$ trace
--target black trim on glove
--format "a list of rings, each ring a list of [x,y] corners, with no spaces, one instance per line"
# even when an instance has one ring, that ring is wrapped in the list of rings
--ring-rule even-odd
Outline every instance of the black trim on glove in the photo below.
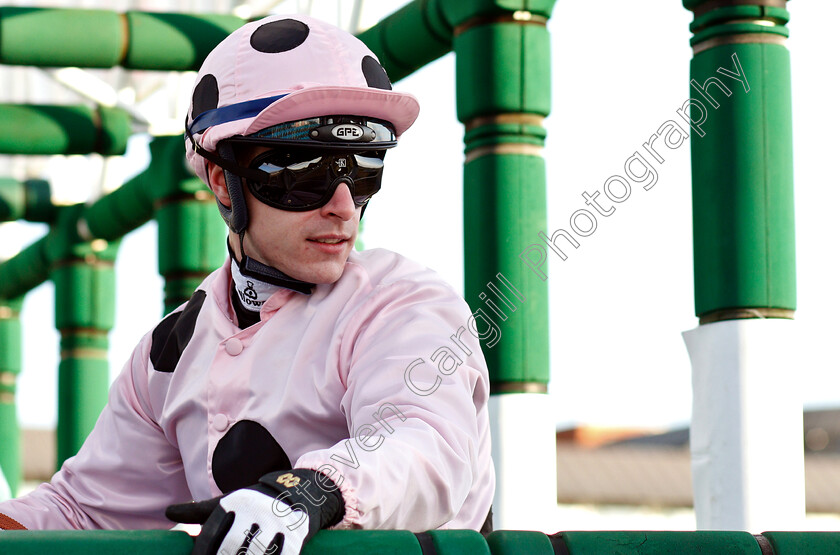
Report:
[[[260,478],[259,483],[278,493],[274,497],[284,502],[295,510],[300,509],[306,511],[310,518],[310,526],[316,526],[315,531],[333,526],[341,522],[345,514],[344,501],[336,484],[326,475],[318,471],[307,469],[294,469],[286,471],[278,471],[267,474]]]
[[[263,518],[278,518],[287,515],[289,511],[304,511],[309,518],[309,529],[306,535],[306,542],[319,530],[336,525],[343,519],[345,512],[344,502],[337,485],[325,474],[309,469],[293,469],[269,473],[260,478],[259,483],[244,489],[253,490],[275,499],[270,514]],[[165,513],[171,521],[188,524],[202,524],[202,531],[196,539],[193,554],[216,554],[230,530],[236,516],[219,505],[225,495],[207,500],[168,506]],[[273,538],[268,547],[277,546],[272,553],[281,551],[285,537],[280,533]],[[243,545],[247,549],[251,541],[259,532],[259,523],[255,522]]]

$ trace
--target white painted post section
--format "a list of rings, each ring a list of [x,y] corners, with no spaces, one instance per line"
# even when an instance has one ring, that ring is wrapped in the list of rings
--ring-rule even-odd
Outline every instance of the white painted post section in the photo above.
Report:
[[[494,528],[498,530],[531,530],[554,533],[561,529],[562,523],[551,522],[557,508],[556,461],[556,428],[548,395],[536,393],[504,393],[490,396],[489,409],[493,457],[496,475],[496,489],[493,504]]]
[[[800,380],[802,372],[794,321],[781,319],[738,319],[705,324],[683,334],[692,364],[693,406],[691,429],[691,457],[695,510],[698,529],[762,531],[802,529],[805,513],[803,420]]]
[[[0,470],[0,502],[5,501],[11,499],[11,492],[9,486],[2,470]]]

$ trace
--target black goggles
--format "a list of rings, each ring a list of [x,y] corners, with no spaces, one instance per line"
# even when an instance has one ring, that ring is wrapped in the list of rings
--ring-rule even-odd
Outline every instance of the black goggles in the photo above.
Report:
[[[271,149],[254,157],[248,167],[264,173],[267,177],[259,180],[245,179],[249,189],[258,200],[267,205],[287,211],[303,211],[314,210],[327,204],[341,183],[347,184],[356,207],[363,207],[376,192],[380,191],[385,150],[353,151],[339,151],[303,148],[299,149],[284,147]]]

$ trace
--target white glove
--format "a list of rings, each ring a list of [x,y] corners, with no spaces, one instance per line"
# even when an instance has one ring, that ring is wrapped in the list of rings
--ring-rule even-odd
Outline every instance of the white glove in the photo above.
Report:
[[[298,555],[307,541],[319,530],[337,524],[344,517],[344,503],[336,485],[324,475],[308,468],[268,473],[260,479],[258,484],[234,491],[224,496],[204,501],[170,506],[166,512],[167,517],[176,522],[195,524],[202,524],[202,530],[196,540],[192,555]]]

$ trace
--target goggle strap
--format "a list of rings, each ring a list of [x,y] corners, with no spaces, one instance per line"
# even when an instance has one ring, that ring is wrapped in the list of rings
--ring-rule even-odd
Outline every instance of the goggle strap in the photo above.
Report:
[[[222,210],[222,215],[228,214],[227,224],[234,233],[239,233],[247,228],[248,220],[248,214],[241,177],[227,170],[224,170],[224,178],[230,201],[230,208],[226,211]],[[231,145],[221,142],[219,145],[218,155],[225,160],[230,160],[235,159],[234,151]]]
[[[236,175],[260,183],[268,183],[270,179],[270,175],[264,171],[254,168],[243,167],[212,152],[208,151],[199,145],[188,132],[186,136],[192,143],[194,151],[196,152],[207,160]]]

